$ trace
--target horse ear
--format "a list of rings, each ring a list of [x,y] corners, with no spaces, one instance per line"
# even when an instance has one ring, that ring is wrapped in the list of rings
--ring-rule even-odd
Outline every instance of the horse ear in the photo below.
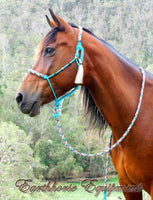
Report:
[[[49,11],[54,21],[54,22],[58,28],[62,31],[70,31],[71,28],[70,25],[57,15],[50,9],[49,10]]]
[[[55,22],[49,19],[50,18],[46,15],[45,15],[48,23],[51,28],[54,28],[52,27],[56,26]]]

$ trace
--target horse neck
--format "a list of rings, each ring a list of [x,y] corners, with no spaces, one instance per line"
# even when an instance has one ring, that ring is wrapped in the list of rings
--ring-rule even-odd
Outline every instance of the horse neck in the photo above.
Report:
[[[89,36],[83,44],[85,50],[85,54],[84,69],[85,70],[84,77],[84,82],[85,86],[89,89],[96,105],[99,110],[111,128],[117,140],[120,138],[129,125],[135,113],[139,97],[142,77],[139,68],[134,64],[133,64],[117,53],[104,43],[102,43],[91,36]]]

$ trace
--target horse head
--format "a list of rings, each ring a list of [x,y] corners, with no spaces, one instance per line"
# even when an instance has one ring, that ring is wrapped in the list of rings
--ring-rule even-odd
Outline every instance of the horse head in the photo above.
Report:
[[[79,32],[78,28],[74,28],[57,15],[51,10],[49,10],[53,19],[54,20],[50,20],[47,15],[46,17],[48,22],[51,28],[51,29],[44,37],[40,43],[37,50],[37,60],[32,70],[44,75],[50,76],[52,74],[55,74],[50,81],[53,91],[51,91],[50,84],[44,79],[34,75],[34,73],[30,73],[26,76],[18,90],[16,98],[19,107],[22,112],[31,116],[35,116],[40,113],[40,106],[48,103],[61,96],[76,86],[75,79],[77,72],[78,66],[77,62],[78,62],[74,56],[75,55]],[[70,63],[70,67],[63,70],[60,69],[67,64]],[[57,74],[54,73],[60,70],[62,70]],[[75,60],[76,62],[70,62]]]

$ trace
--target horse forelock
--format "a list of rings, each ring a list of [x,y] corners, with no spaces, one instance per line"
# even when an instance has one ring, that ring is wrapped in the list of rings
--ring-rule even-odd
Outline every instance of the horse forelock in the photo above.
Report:
[[[58,27],[55,27],[53,28],[47,33],[39,44],[35,52],[35,54],[34,58],[37,60],[44,51],[45,48],[54,40],[56,36],[58,31],[59,31]]]

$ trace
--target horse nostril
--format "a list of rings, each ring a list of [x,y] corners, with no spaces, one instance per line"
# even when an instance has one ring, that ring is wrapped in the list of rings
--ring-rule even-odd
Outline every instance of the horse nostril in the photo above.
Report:
[[[22,104],[23,99],[23,95],[20,91],[19,93],[17,93],[16,97],[16,101],[18,104],[18,105]]]

